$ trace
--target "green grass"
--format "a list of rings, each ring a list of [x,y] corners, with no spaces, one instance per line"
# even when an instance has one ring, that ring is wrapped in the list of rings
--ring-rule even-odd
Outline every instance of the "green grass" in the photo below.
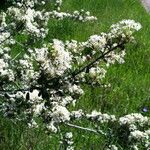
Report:
[[[98,17],[98,21],[93,23],[81,23],[68,20],[60,21],[51,21],[49,24],[50,31],[48,39],[57,38],[62,40],[66,40],[73,39],[83,41],[87,39],[90,35],[94,34],[98,34],[102,32],[107,32],[111,24],[115,23],[123,19],[133,19],[136,21],[141,23],[143,27],[139,32],[135,34],[136,41],[135,45],[128,45],[127,49],[126,62],[122,65],[116,64],[109,68],[105,81],[111,83],[111,88],[105,90],[98,87],[96,88],[85,87],[86,95],[77,103],[77,107],[80,108],[91,110],[95,108],[99,109],[103,112],[107,112],[118,116],[122,116],[129,113],[135,112],[142,113],[141,108],[145,106],[149,107],[149,111],[143,115],[150,116],[150,39],[149,41],[150,34],[150,30],[149,26],[150,22],[150,17],[141,5],[139,0],[64,0],[63,6],[63,10],[73,11],[77,9],[78,10],[82,8],[91,11],[91,14]],[[27,150],[31,149],[38,150],[58,150],[59,144],[57,140],[57,136],[49,135],[45,134],[42,129],[36,130],[28,130],[25,125],[20,123],[16,125],[12,123],[12,122],[1,117],[0,120],[0,149],[5,150]],[[75,146],[77,150],[101,150],[108,141],[103,137],[95,135],[84,131],[71,129],[73,131],[74,135]],[[83,126],[87,126],[88,122],[79,123],[81,122],[77,123]],[[111,141],[117,142],[117,138],[114,137],[114,139],[108,139]],[[64,132],[68,130],[69,131],[70,129],[64,127]],[[103,126],[102,128],[108,129],[108,127]],[[89,126],[93,126],[90,123]],[[122,149],[126,149],[125,147]]]

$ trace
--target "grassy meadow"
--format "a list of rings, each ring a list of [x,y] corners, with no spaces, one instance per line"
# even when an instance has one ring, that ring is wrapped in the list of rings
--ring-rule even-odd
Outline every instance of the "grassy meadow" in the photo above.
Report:
[[[74,39],[80,41],[84,41],[91,35],[103,32],[108,32],[109,28],[112,24],[124,19],[133,19],[136,21],[141,23],[143,27],[138,33],[135,33],[136,43],[128,45],[126,48],[127,55],[125,57],[125,63],[121,65],[120,64],[116,64],[109,68],[105,80],[106,83],[111,83],[111,88],[105,89],[98,87],[88,87],[83,85],[85,90],[85,94],[77,103],[76,107],[91,111],[95,108],[98,110],[119,116],[131,113],[142,113],[143,115],[150,116],[150,16],[141,5],[140,0],[64,0],[62,8],[62,11],[71,11],[83,9],[90,11],[92,15],[96,16],[99,19],[95,22],[90,22],[82,23],[69,20],[60,21],[52,20],[49,24],[50,31],[47,40],[54,38],[57,38],[63,40],[67,40]],[[0,150],[57,150],[61,149],[57,136],[52,134],[48,135],[43,132],[42,128],[38,129],[27,129],[24,123],[19,123],[16,124],[0,116]],[[74,145],[76,150],[103,150],[107,143],[115,143],[120,149],[118,150],[127,150],[120,136],[108,139],[105,138],[105,137],[77,129],[72,129],[64,126],[64,131],[72,131],[74,135]],[[76,123],[82,126],[91,126],[93,125],[83,121]],[[142,108],[148,107],[148,112],[142,112]],[[102,126],[103,129],[109,130],[109,126]]]

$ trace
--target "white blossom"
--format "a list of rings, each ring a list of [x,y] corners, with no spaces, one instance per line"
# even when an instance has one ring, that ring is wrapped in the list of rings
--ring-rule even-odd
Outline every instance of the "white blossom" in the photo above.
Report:
[[[127,124],[131,125],[129,124],[139,123],[141,126],[144,125],[144,124],[149,122],[149,121],[148,117],[145,117],[138,113],[133,113],[131,114],[130,114],[120,118],[119,121],[121,125]]]
[[[103,123],[111,121],[112,122],[116,121],[116,117],[113,115],[103,114],[100,112],[94,111],[93,110],[91,114],[87,114],[86,117],[89,119],[95,120],[99,122]]]
[[[147,133],[137,130],[132,132],[131,131],[129,138],[132,139],[142,140],[143,139],[149,139],[150,138]]]
[[[66,107],[60,106],[56,106],[52,109],[53,113],[51,115],[52,117],[54,122],[63,122],[71,120],[70,119],[70,113],[67,109]]]

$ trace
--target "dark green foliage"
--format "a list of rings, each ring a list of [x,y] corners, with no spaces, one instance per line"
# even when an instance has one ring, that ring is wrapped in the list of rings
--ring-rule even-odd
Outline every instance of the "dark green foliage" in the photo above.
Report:
[[[8,8],[10,6],[14,4],[14,2],[19,2],[21,0],[1,0],[0,3],[0,10],[4,10]]]

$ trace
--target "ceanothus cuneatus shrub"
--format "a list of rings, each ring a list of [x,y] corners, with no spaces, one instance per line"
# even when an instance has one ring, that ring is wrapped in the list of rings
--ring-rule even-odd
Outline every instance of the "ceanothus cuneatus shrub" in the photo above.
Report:
[[[44,7],[52,2],[36,0],[21,0],[8,8],[6,12],[1,12],[0,19],[1,23],[0,30],[0,89],[1,105],[0,109],[4,116],[16,120],[28,122],[27,123],[29,127],[39,127],[36,118],[41,119],[46,129],[50,132],[61,134],[61,129],[60,125],[63,124],[68,127],[72,127],[85,130],[91,132],[107,137],[107,131],[106,133],[100,129],[102,124],[113,124],[119,128],[124,128],[123,132],[127,135],[126,140],[129,148],[136,149],[140,148],[142,146],[146,148],[150,146],[149,140],[150,130],[148,129],[149,125],[149,118],[145,117],[138,113],[129,114],[125,116],[118,118],[114,115],[104,114],[95,110],[90,113],[89,111],[77,110],[76,111],[75,104],[84,93],[84,89],[80,86],[85,83],[91,85],[101,85],[103,79],[110,65],[116,62],[121,64],[124,63],[124,57],[126,53],[125,46],[127,43],[134,42],[133,33],[141,29],[141,25],[133,20],[123,20],[111,26],[109,32],[90,36],[87,41],[81,42],[74,40],[66,41],[62,41],[58,39],[54,39],[50,42],[45,40],[49,32],[48,23],[55,19],[61,20],[66,19],[71,19],[83,22],[90,21],[94,21],[98,18],[90,15],[90,12],[82,10],[71,13],[61,12],[60,8],[63,0],[55,0],[54,9],[49,11]],[[66,145],[66,149],[70,150],[74,149],[73,142],[73,136],[71,132],[67,132],[62,139],[62,143]],[[79,120],[80,119],[85,119],[97,124],[97,128],[93,129],[86,127],[82,127],[72,123],[75,120]],[[107,150],[114,150],[119,149],[113,143],[109,143]],[[12,49],[17,46],[19,47],[17,53]],[[74,110],[69,109],[72,104]],[[20,38],[16,38],[19,33]]]

